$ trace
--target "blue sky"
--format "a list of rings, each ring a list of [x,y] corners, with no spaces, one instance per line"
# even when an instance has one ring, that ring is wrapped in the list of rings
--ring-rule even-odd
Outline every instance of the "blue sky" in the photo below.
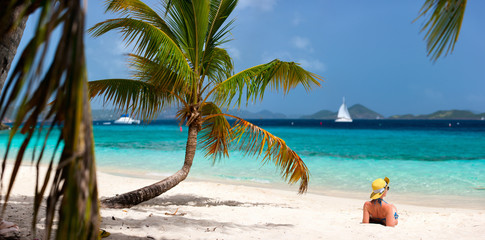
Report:
[[[266,109],[291,115],[310,114],[324,109],[337,111],[344,95],[349,106],[359,103],[386,116],[411,113],[416,114],[430,113],[438,110],[457,109],[471,110],[475,112],[485,112],[485,35],[483,24],[485,20],[485,1],[468,1],[460,37],[453,53],[433,64],[426,55],[424,33],[419,32],[423,20],[412,23],[424,1],[388,0],[363,1],[359,0],[313,0],[301,1],[279,0],[241,0],[232,17],[237,18],[231,36],[233,40],[225,45],[234,59],[237,71],[278,58],[282,60],[299,62],[305,68],[324,77],[323,86],[308,93],[302,88],[297,88],[284,97],[281,93],[268,93],[262,102],[249,105],[247,109],[254,112]],[[128,78],[129,74],[124,54],[130,51],[120,39],[120,34],[113,32],[97,38],[86,36],[86,51],[89,81],[107,78]],[[91,27],[96,23],[115,16],[104,13],[103,1],[88,1],[87,27]],[[33,24],[30,20],[25,35],[29,36]],[[158,7],[157,1],[146,1],[151,7]],[[102,108],[101,103],[95,102],[92,108]]]

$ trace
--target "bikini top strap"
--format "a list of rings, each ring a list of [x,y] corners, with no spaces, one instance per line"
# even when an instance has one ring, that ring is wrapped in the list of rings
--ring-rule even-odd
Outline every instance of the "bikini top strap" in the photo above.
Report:
[[[387,203],[384,199],[380,198],[373,200],[374,204],[379,203],[382,207],[382,202],[385,202],[387,205]]]

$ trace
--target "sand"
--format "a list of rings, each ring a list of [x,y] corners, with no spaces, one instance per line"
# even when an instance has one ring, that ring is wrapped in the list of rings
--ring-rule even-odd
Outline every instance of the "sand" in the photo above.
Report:
[[[363,203],[366,199],[361,200],[308,193],[300,196],[294,190],[290,191],[222,183],[195,181],[188,179],[168,192],[156,198],[129,209],[101,209],[102,220],[101,227],[112,234],[108,239],[325,239],[485,239],[485,208],[477,209],[430,207],[403,204],[398,201],[392,201],[391,192],[388,200],[397,206],[399,215],[399,225],[393,228],[374,224],[361,224]],[[7,220],[16,222],[20,227],[23,239],[34,239],[30,229],[35,170],[29,166],[22,166],[5,216]],[[99,193],[103,197],[111,196],[141,187],[153,183],[154,179],[148,179],[119,176],[98,172]],[[40,232],[43,228],[43,220],[42,215],[36,230]],[[38,233],[36,238],[43,239],[42,233]]]

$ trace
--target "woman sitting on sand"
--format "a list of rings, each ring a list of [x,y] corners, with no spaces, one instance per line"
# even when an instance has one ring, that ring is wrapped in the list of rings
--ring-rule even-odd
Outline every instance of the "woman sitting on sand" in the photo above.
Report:
[[[398,224],[398,216],[396,207],[392,204],[390,204],[383,200],[387,193],[389,189],[389,180],[386,176],[384,180],[380,178],[373,181],[372,186],[373,191],[369,197],[373,200],[365,202],[363,209],[363,218],[362,223],[378,223],[387,226],[393,227]]]

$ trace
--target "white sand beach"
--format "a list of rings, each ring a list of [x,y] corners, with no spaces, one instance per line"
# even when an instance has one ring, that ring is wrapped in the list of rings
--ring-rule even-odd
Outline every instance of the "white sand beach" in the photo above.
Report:
[[[102,220],[101,227],[112,234],[107,239],[395,239],[485,239],[485,208],[479,209],[442,208],[408,205],[392,200],[391,193],[388,200],[397,206],[399,215],[399,224],[395,228],[372,224],[361,224],[364,199],[360,200],[312,194],[297,195],[295,191],[290,191],[211,182],[192,181],[188,180],[161,196],[129,209],[101,209]],[[22,233],[22,239],[33,239],[31,228],[33,190],[35,185],[35,168],[28,166],[22,166],[6,213],[5,218],[18,224]],[[148,179],[125,177],[98,172],[99,193],[101,197],[111,196],[141,187],[153,183],[154,179]],[[37,229],[43,229],[42,212]],[[41,234],[37,234],[37,239],[43,239]]]

